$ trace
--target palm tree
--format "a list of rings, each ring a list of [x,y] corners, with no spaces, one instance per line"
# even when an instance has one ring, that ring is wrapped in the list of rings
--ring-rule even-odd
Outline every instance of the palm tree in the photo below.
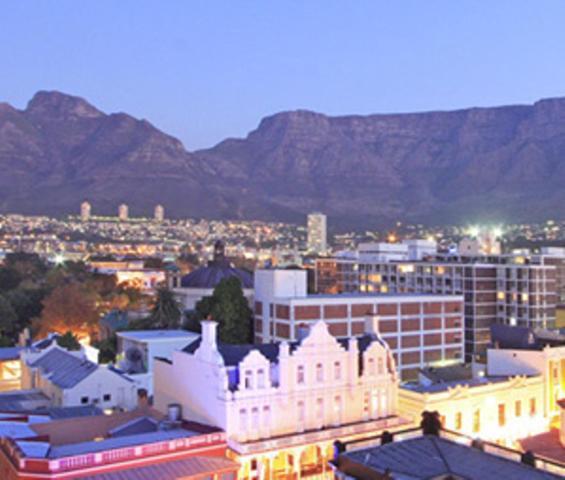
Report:
[[[155,328],[168,329],[179,328],[182,315],[182,306],[177,300],[174,293],[169,289],[165,287],[157,288],[155,300],[150,315],[151,322]]]

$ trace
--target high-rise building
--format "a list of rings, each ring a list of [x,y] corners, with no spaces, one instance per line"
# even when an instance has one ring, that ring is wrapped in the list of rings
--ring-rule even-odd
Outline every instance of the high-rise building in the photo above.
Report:
[[[312,213],[308,215],[307,224],[307,246],[309,251],[316,253],[324,253],[327,249],[327,216],[321,213]]]
[[[127,221],[129,216],[129,209],[127,205],[128,204],[121,204],[118,209],[118,216],[120,221]]]
[[[84,223],[85,222],[89,221],[91,216],[91,204],[87,201],[85,201],[81,203],[80,212],[81,219]]]
[[[165,211],[163,206],[159,204],[157,205],[156,206],[154,212],[154,218],[156,222],[162,222],[164,221]]]
[[[557,266],[549,260],[557,262],[560,258],[543,255],[523,256],[519,255],[465,256],[448,255],[429,258],[418,261],[385,261],[362,257],[318,259],[316,265],[316,292],[321,293],[427,293],[464,295],[465,347],[466,360],[470,361],[477,356],[484,356],[490,341],[490,325],[497,323],[527,327],[553,328],[555,324],[557,295],[560,288],[557,282]]]

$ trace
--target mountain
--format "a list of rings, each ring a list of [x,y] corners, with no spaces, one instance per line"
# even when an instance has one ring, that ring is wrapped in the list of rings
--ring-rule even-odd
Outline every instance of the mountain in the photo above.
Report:
[[[187,152],[179,141],[146,122],[121,113],[107,115],[82,99],[57,92],[38,92],[23,111],[0,103],[0,211],[57,214],[76,212],[82,199],[89,199],[96,213],[114,213],[119,202],[129,203],[132,214],[150,214],[155,203],[162,203],[170,216],[199,216],[221,218],[255,218],[302,222],[307,211],[324,210],[334,226],[368,228],[398,220],[453,223],[482,219],[517,221],[563,217],[565,200],[565,98],[542,100],[531,105],[468,109],[444,112],[331,117],[308,111],[282,112],[266,118],[245,139],[228,139],[210,149]]]

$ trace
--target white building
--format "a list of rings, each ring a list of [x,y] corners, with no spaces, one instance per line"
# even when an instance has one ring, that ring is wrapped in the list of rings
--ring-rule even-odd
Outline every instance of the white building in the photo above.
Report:
[[[22,390],[39,389],[52,400],[52,406],[72,407],[77,406],[94,405],[104,409],[110,408],[133,409],[137,404],[137,390],[134,382],[125,376],[109,367],[100,366],[87,359],[84,351],[70,352],[53,343],[50,347],[42,351],[37,352],[33,350],[22,352]]]
[[[165,213],[164,207],[163,206],[159,204],[160,205],[156,205],[154,212],[154,217],[155,221],[160,223],[164,221]]]
[[[129,208],[127,204],[120,204],[118,208],[118,217],[120,221],[127,221],[129,217]]]
[[[90,220],[91,214],[91,204],[87,201],[85,201],[81,203],[80,212],[81,219],[83,222],[87,222]]]
[[[185,419],[220,427],[226,432],[231,449],[240,460],[243,477],[280,478],[283,473],[298,472],[307,463],[315,464],[323,470],[330,456],[333,442],[375,433],[384,428],[393,428],[403,422],[396,416],[398,378],[392,354],[376,330],[378,324],[372,316],[367,321],[369,333],[363,337],[339,341],[332,336],[324,322],[317,322],[301,341],[290,343],[255,345],[235,345],[219,344],[216,339],[216,322],[208,321],[202,322],[202,338],[182,351],[173,352],[172,361],[156,361],[154,371],[156,408],[163,412],[171,402],[180,404]],[[272,442],[270,438],[284,438],[283,442]],[[265,476],[265,471],[272,472],[272,477]]]
[[[321,213],[312,213],[308,215],[307,222],[307,246],[309,251],[316,253],[323,253],[327,251],[327,216]]]

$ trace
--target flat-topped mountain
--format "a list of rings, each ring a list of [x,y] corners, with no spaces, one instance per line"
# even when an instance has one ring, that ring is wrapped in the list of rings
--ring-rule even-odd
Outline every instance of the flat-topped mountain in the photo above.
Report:
[[[542,100],[532,105],[469,109],[445,112],[331,117],[308,111],[282,112],[266,118],[245,139],[228,139],[209,149],[188,153],[179,141],[146,122],[122,113],[105,114],[80,98],[56,92],[38,92],[23,111],[0,103],[0,211],[59,214],[75,212],[84,198],[92,202],[95,212],[114,213],[119,202],[129,203],[132,214],[150,214],[153,204],[162,203],[170,216],[203,216],[221,218],[257,218],[301,222],[305,213],[318,209],[327,213],[334,224],[369,228],[396,220],[429,221],[440,223],[464,222],[477,219],[530,220],[563,217],[565,201],[565,99]]]

